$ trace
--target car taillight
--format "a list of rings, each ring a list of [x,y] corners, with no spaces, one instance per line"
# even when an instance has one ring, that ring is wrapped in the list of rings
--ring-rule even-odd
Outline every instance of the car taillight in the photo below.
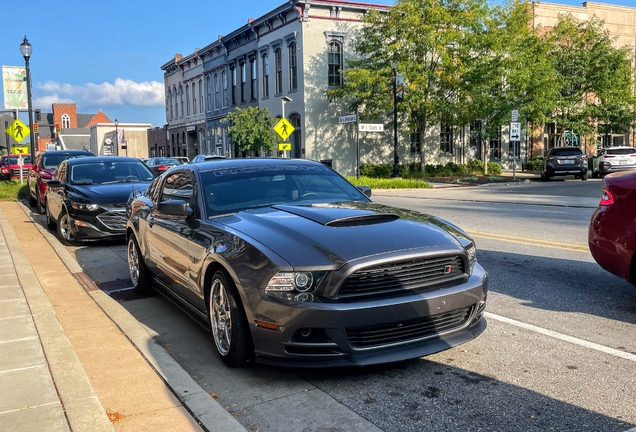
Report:
[[[609,190],[604,189],[603,192],[600,202],[600,205],[608,206],[614,203],[614,199],[613,196]]]
[[[636,153],[633,153],[629,155],[632,157],[636,157]]]
[[[169,167],[165,165],[161,165],[157,167],[157,170],[160,171],[164,171]]]

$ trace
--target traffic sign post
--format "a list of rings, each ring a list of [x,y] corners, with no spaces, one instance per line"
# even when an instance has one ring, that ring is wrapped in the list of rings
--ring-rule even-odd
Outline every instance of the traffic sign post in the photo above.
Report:
[[[520,123],[516,121],[510,122],[510,140],[513,145],[513,181],[516,181],[516,147],[520,144],[521,130]],[[516,120],[517,114],[516,116],[516,109],[513,113],[513,119]]]
[[[30,133],[30,128],[24,123],[21,120],[17,119],[9,125],[6,129],[6,133],[10,135],[17,143],[21,143]]]
[[[285,142],[289,137],[293,133],[295,129],[287,119],[281,118],[278,123],[274,126],[274,130]],[[279,146],[279,151],[285,151],[290,150],[290,158],[291,156],[291,143],[280,143]],[[281,150],[281,144],[287,144],[285,150]]]

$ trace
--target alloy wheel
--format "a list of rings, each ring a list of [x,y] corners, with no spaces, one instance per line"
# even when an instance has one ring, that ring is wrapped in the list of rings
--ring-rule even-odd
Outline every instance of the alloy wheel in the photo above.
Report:
[[[231,307],[225,286],[219,279],[214,279],[210,295],[210,314],[211,328],[217,349],[222,356],[226,355],[230,352],[231,344],[232,329],[231,322]]]
[[[128,259],[129,271],[132,283],[135,288],[139,282],[140,269],[139,264],[139,254],[134,240],[131,236],[128,242]]]
[[[73,241],[72,235],[70,231],[71,225],[71,221],[70,216],[65,211],[58,222],[59,226],[60,233],[65,240],[69,242]]]

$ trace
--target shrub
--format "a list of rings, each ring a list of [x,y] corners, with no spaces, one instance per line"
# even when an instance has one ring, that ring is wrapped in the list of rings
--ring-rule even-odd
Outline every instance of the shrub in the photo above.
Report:
[[[538,155],[540,156],[535,156],[530,159],[527,164],[527,170],[530,171],[536,172],[540,171],[544,158],[542,155]]]
[[[488,174],[491,175],[489,174],[495,175],[502,174],[502,169],[500,164],[495,162],[488,162]]]
[[[484,166],[483,161],[482,161],[478,159],[474,159],[467,162],[466,166],[475,174],[480,174],[480,175],[484,173]]]

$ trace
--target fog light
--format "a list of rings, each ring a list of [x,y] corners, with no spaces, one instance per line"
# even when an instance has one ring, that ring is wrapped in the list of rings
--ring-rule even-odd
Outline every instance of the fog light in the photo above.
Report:
[[[307,337],[311,336],[311,329],[301,329],[300,333],[303,338],[309,338]]]

